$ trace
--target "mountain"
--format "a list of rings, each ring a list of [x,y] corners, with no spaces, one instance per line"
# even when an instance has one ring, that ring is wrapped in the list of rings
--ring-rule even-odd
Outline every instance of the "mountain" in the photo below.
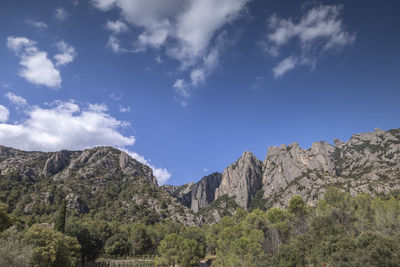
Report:
[[[204,216],[203,220],[218,220],[222,213],[233,213],[234,209],[229,211],[221,202],[229,203],[232,208],[232,200],[240,207],[245,209],[260,208],[266,208],[274,206],[287,206],[292,195],[300,195],[309,204],[314,205],[329,186],[334,186],[349,192],[354,195],[358,193],[385,194],[391,191],[400,189],[400,129],[385,131],[376,128],[374,132],[355,134],[346,142],[335,139],[333,145],[323,141],[314,143],[307,150],[300,147],[298,143],[270,147],[263,162],[259,161],[251,152],[246,152],[234,163],[226,168],[222,174],[215,173],[211,176],[204,177],[196,184],[184,185],[176,188],[180,193],[177,199],[194,212]],[[200,198],[201,202],[195,202]]]
[[[244,152],[240,158],[221,173],[216,172],[202,178],[199,182],[176,186],[159,186],[150,168],[138,162],[122,151],[109,147],[98,147],[81,151],[37,152],[28,152],[0,146],[0,201],[8,204],[9,212],[28,218],[32,222],[49,221],[54,215],[62,200],[66,199],[70,214],[75,217],[127,222],[139,221],[148,224],[167,219],[175,220],[184,224],[196,226],[221,220],[223,216],[233,214],[238,207],[251,210],[257,208],[265,209],[275,206],[286,207],[292,195],[300,195],[309,205],[314,205],[329,186],[335,186],[354,195],[358,193],[385,194],[393,190],[400,190],[400,129],[385,131],[376,128],[374,132],[355,134],[346,142],[335,140],[333,145],[323,141],[314,143],[309,149],[302,149],[298,143],[270,147],[264,160],[260,161],[250,152]]]
[[[53,216],[63,198],[67,200],[67,205],[73,216],[84,218],[88,217],[97,219],[125,221],[125,222],[140,221],[147,223],[151,223],[169,218],[188,225],[199,225],[198,220],[190,210],[157,186],[157,181],[149,167],[138,162],[122,151],[109,147],[98,147],[81,151],[37,152],[27,152],[0,146],[0,201],[7,203],[10,211],[17,215],[27,217],[34,221],[44,221]]]

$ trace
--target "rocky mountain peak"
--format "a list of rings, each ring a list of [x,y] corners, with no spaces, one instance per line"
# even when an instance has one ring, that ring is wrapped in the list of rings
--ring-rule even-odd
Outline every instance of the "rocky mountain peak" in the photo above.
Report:
[[[262,185],[261,177],[262,167],[262,162],[255,157],[253,153],[247,151],[243,153],[241,157],[234,163],[225,169],[222,175],[222,179],[220,187],[216,190],[215,195],[215,199],[216,199],[224,195],[232,196],[236,198],[236,202],[240,207],[244,208],[248,207],[256,191],[260,189]]]

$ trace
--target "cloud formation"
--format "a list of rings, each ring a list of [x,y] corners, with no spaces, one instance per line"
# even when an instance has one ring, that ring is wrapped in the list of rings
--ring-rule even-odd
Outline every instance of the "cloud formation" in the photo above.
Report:
[[[69,15],[65,9],[61,7],[59,7],[55,9],[54,17],[58,20],[61,21],[67,20],[65,19],[68,18]]]
[[[42,85],[56,89],[61,87],[62,78],[59,69],[56,67],[62,66],[73,61],[74,57],[76,56],[75,49],[71,46],[67,45],[64,41],[57,42],[57,46],[60,50],[62,52],[54,56],[56,63],[49,59],[46,52],[39,50],[36,46],[36,42],[25,37],[19,37],[11,36],[7,38],[7,47],[11,50],[20,58],[20,64],[22,67],[19,71],[19,75],[24,78],[29,82],[36,85]]]
[[[4,123],[8,120],[9,114],[8,110],[4,106],[0,105],[0,144],[24,150],[57,151],[62,149],[75,150],[79,150],[99,146],[112,146],[128,151],[127,147],[132,146],[135,142],[135,136],[125,136],[121,131],[130,125],[128,122],[119,120],[111,116],[108,112],[107,106],[103,104],[94,104],[80,105],[73,100],[65,101],[55,101],[47,105],[47,107],[31,106],[24,98],[9,92],[4,96],[18,107],[24,106],[24,117],[21,121],[14,123]],[[168,171],[164,169],[159,169],[150,164],[139,155],[133,152],[128,152],[132,155],[135,155],[135,159],[141,159],[141,162],[150,166],[153,170],[154,174],[161,184],[170,178]]]
[[[28,18],[26,21],[27,24],[32,26],[38,29],[43,30],[47,29],[48,27],[48,25],[46,23]]]
[[[116,35],[120,27],[116,25],[107,23],[107,28],[113,31],[106,46],[116,53],[127,52],[138,52],[145,51],[150,48],[163,51],[165,55],[180,62],[180,70],[188,73],[188,79],[178,78],[173,87],[177,93],[181,103],[187,103],[192,88],[202,85],[219,64],[222,44],[225,40],[220,32],[223,26],[232,22],[240,16],[246,5],[251,0],[166,0],[162,1],[154,0],[143,1],[139,0],[128,1],[124,0],[92,0],[92,4],[100,10],[105,11],[113,9],[120,9],[121,18],[117,21],[126,22],[140,31],[135,38],[133,47],[124,48]],[[184,85],[185,91],[181,89]]]
[[[292,19],[284,19],[280,18],[275,14],[270,17],[268,21],[268,32],[265,39],[260,43],[264,50],[272,57],[278,57],[281,53],[281,48],[294,41],[299,48],[299,53],[285,58],[273,69],[274,77],[276,78],[280,77],[290,70],[298,66],[305,65],[314,68],[319,58],[327,51],[335,51],[339,50],[355,41],[355,34],[347,32],[344,28],[342,21],[339,17],[342,9],[339,5],[324,5],[310,9],[296,24]]]
[[[4,96],[12,103],[18,107],[28,106],[26,105],[28,105],[27,101],[23,97],[15,95],[15,94],[11,92],[6,92]]]
[[[0,106],[0,123],[5,122],[8,120],[9,116],[9,111],[5,106],[1,105]]]
[[[72,62],[76,56],[75,48],[69,45],[65,42],[64,41],[60,41],[56,43],[56,46],[59,50],[61,52],[53,56],[56,61],[56,66],[62,66]]]

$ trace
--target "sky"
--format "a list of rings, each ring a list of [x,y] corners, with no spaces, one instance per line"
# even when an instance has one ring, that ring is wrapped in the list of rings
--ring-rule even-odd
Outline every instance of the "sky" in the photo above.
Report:
[[[376,128],[387,130],[400,127],[400,15],[400,2],[396,0],[366,1],[219,0],[2,0],[0,5],[0,144],[24,150],[55,151],[63,149],[80,150],[96,146],[113,146],[127,152],[134,158],[151,167],[159,183],[177,185],[199,180],[204,176],[223,169],[235,161],[246,151],[251,151],[262,161],[265,157],[269,147],[297,142],[306,150],[314,142],[324,140],[332,144],[335,137],[346,141],[355,133],[372,131]]]

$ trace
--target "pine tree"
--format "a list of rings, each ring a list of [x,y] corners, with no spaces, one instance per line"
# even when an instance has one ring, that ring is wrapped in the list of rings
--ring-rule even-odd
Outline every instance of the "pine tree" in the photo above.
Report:
[[[67,200],[63,199],[60,207],[58,213],[55,223],[55,230],[59,231],[60,232],[64,233],[65,229],[66,213],[66,201]]]

